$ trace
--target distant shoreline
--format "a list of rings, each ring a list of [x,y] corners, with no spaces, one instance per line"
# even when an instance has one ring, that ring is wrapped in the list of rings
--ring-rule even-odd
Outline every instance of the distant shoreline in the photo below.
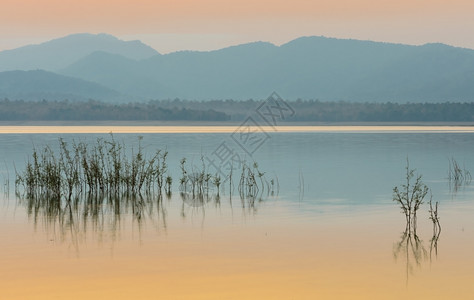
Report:
[[[140,126],[181,126],[185,127],[192,126],[240,126],[244,121],[118,121],[112,120],[114,121],[0,121],[0,127],[11,126]],[[468,126],[466,127],[474,126],[474,122],[413,122],[409,121],[405,122],[381,122],[375,121],[377,122],[278,122],[277,126],[293,127],[294,126]],[[261,126],[265,126],[269,124],[262,122],[257,122],[257,125]]]
[[[0,134],[105,134],[109,133],[120,134],[174,134],[187,133],[191,134],[196,133],[226,133],[230,134],[237,133],[247,134],[280,133],[327,132],[339,133],[346,132],[377,133],[474,133],[474,125],[446,124],[422,124],[378,124],[364,125],[360,124],[344,125],[340,124],[322,125],[281,125],[272,127],[267,125],[249,126],[240,126],[240,124],[215,124],[211,125],[197,124],[182,124],[177,125],[165,124],[142,124],[126,125],[122,123],[110,124],[92,125],[90,123],[79,125],[66,124],[32,125],[0,125]]]

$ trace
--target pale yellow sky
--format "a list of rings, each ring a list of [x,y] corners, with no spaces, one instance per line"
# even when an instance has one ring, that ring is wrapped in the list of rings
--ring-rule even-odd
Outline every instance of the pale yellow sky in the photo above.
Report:
[[[292,0],[243,0],[239,1],[223,0],[204,0],[200,1],[180,0],[112,0],[95,1],[87,0],[78,1],[66,0],[2,0],[0,15],[0,50],[8,49],[28,44],[41,42],[73,33],[85,32],[96,33],[109,33],[123,39],[139,39],[163,53],[184,49],[209,50],[246,42],[261,40],[280,44],[303,35],[322,35],[332,37],[382,41],[412,44],[421,44],[429,42],[441,42],[461,47],[474,48],[474,1],[470,0],[409,0]]]

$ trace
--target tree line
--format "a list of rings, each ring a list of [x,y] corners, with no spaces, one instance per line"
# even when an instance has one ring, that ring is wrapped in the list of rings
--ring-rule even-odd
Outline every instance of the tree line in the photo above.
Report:
[[[26,121],[67,121],[71,120],[76,121],[82,120],[86,121],[111,120],[127,121],[146,120],[161,120],[166,121],[177,120],[200,121],[226,121],[231,117],[226,114],[212,109],[194,109],[183,107],[174,107],[168,108],[160,107],[156,102],[142,103],[129,103],[115,104],[102,102],[91,100],[85,102],[55,101],[34,101],[34,102],[19,100],[12,101],[5,99],[0,102],[0,120],[5,121],[15,121],[19,120]]]
[[[432,103],[399,103],[387,102],[383,103],[369,102],[348,102],[344,101],[334,102],[327,102],[316,100],[303,100],[299,99],[295,101],[285,101],[295,112],[293,116],[288,117],[280,121],[295,122],[465,122],[474,121],[474,103],[460,103],[454,102]],[[256,109],[262,104],[263,100],[253,100],[253,99],[242,101],[230,100],[192,101],[176,99],[172,100],[158,100],[153,102],[163,108],[180,107],[207,109],[212,108],[230,115],[230,119],[236,121],[240,121],[255,113]]]
[[[243,121],[249,116],[255,115],[258,107],[265,101],[251,99],[243,101],[229,99],[224,100],[195,101],[178,99],[170,100],[154,100],[146,102],[128,103],[112,103],[90,100],[85,102],[61,101],[49,101],[45,100],[32,102],[28,101],[2,99],[0,103],[0,121],[13,121],[18,120],[29,121],[44,120],[126,120],[130,121],[143,120],[183,121]],[[474,103],[457,103],[453,102],[435,103],[397,103],[387,102],[383,103],[363,102],[327,102],[316,100],[297,100],[285,102],[296,112],[291,116],[287,116],[280,122],[469,122],[474,121]]]

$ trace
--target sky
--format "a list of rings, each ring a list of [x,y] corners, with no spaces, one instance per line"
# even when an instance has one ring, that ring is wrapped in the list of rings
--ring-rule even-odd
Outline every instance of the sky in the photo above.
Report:
[[[417,45],[427,43],[439,42],[456,46],[474,49],[474,1],[470,0],[294,0],[203,0],[197,1],[183,0],[1,0],[0,13],[0,51],[25,45],[39,43],[74,33],[108,33],[125,40],[139,39],[162,53],[167,53],[180,50],[199,50],[206,51],[254,41],[267,41],[279,45],[301,36],[321,36],[411,44]]]

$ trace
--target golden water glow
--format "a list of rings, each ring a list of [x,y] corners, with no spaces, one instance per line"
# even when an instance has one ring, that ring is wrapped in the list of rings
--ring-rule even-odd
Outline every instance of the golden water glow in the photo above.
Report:
[[[5,299],[131,299],[379,299],[445,299],[449,298],[468,299],[474,292],[472,284],[474,258],[473,254],[472,223],[468,213],[449,211],[444,213],[443,225],[448,229],[441,237],[438,256],[425,257],[418,266],[413,261],[408,276],[404,256],[394,259],[392,248],[399,238],[399,231],[403,229],[402,216],[395,210],[387,211],[354,212],[349,215],[331,214],[302,218],[291,212],[291,208],[284,208],[270,204],[260,209],[257,215],[243,217],[237,208],[231,213],[227,208],[217,209],[208,206],[206,214],[197,208],[187,219],[180,220],[176,210],[170,206],[166,233],[157,234],[150,226],[144,227],[142,234],[133,233],[132,224],[128,224],[115,242],[106,241],[82,243],[77,251],[67,243],[59,243],[39,229],[33,236],[31,224],[16,225],[8,235],[3,228],[0,233],[3,239],[0,278],[0,298]],[[429,251],[429,226],[420,229],[424,247]],[[469,228],[463,231],[456,227],[460,220]]]
[[[440,194],[442,232],[436,249],[429,241],[432,237],[431,224],[426,211],[420,212],[418,232],[421,244],[405,244],[398,253],[394,250],[401,241],[404,219],[396,205],[356,205],[345,211],[336,200],[316,198],[300,202],[295,199],[273,198],[259,203],[256,209],[243,206],[237,196],[231,199],[223,194],[219,203],[212,201],[203,207],[189,207],[175,193],[172,199],[164,199],[160,212],[145,209],[140,223],[134,220],[131,211],[124,210],[123,217],[115,222],[117,215],[104,208],[97,214],[72,213],[77,222],[59,222],[46,211],[44,215],[26,212],[32,209],[11,195],[9,200],[0,192],[0,299],[296,299],[470,299],[474,292],[472,281],[474,277],[474,222],[472,201],[463,202]],[[52,128],[49,133],[92,133],[201,132],[234,132],[236,126],[149,126],[45,126],[36,131],[32,126],[1,127],[4,133],[40,133]],[[266,126],[268,131],[363,132],[472,132],[474,127],[416,126],[401,127],[393,126],[285,126],[274,129]],[[422,254],[418,263],[412,253]]]

